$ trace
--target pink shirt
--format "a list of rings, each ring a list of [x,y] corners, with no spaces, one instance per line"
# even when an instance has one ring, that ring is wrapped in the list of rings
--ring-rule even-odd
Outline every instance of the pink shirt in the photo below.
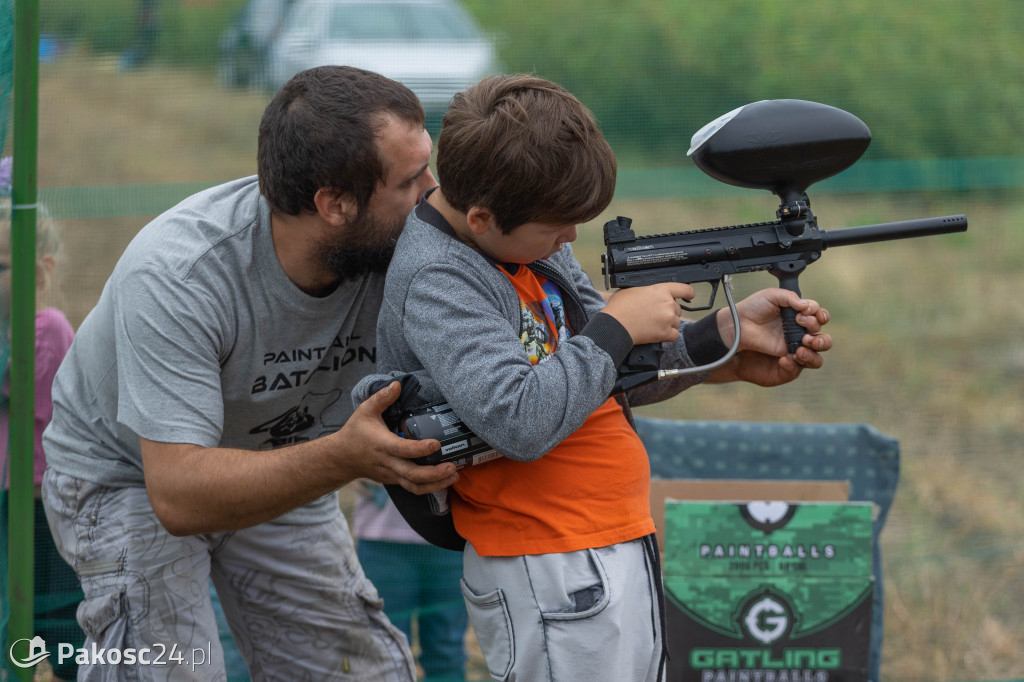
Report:
[[[354,483],[357,492],[353,518],[353,536],[361,539],[404,543],[427,544],[425,540],[411,528],[394,505],[381,485],[371,482],[358,481]]]
[[[40,484],[46,464],[42,443],[42,435],[52,416],[53,408],[51,393],[52,384],[57,370],[71,344],[74,334],[73,328],[62,312],[54,308],[48,308],[36,313],[36,327],[34,437],[34,484]],[[3,461],[7,461],[9,442],[9,411],[6,404],[0,410],[0,451],[4,453]],[[5,371],[3,386],[4,395],[9,397],[9,373]],[[8,472],[4,471],[4,489],[8,487]]]

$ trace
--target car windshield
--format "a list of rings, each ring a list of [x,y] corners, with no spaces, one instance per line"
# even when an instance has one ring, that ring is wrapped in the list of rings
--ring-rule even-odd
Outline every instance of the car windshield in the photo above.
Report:
[[[330,38],[337,40],[357,40],[411,42],[436,41],[466,41],[479,39],[478,31],[466,15],[457,7],[439,4],[419,4],[366,2],[362,3],[342,3],[334,4],[330,22]]]

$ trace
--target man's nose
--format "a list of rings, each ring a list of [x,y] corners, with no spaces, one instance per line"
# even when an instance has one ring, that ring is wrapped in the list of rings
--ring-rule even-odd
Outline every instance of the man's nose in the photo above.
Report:
[[[425,191],[434,187],[438,184],[429,168],[420,176],[418,182],[419,194],[421,194]]]

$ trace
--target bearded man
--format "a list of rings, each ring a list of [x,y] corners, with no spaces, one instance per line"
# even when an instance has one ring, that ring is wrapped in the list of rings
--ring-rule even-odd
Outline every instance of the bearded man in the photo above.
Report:
[[[44,478],[43,499],[57,546],[81,578],[85,599],[78,612],[88,649],[119,650],[118,661],[82,665],[81,679],[225,680],[225,668],[208,586],[212,577],[235,639],[254,679],[324,680],[329,679],[415,680],[416,673],[406,637],[386,619],[376,591],[359,566],[335,491],[358,477],[397,484],[417,494],[440,490],[457,479],[452,464],[424,467],[409,461],[437,449],[437,441],[407,441],[387,431],[379,414],[399,395],[396,383],[353,411],[349,394],[353,385],[375,369],[375,333],[384,275],[396,238],[422,193],[436,184],[428,166],[432,148],[419,101],[406,86],[373,73],[334,65],[304,71],[282,87],[265,110],[258,133],[258,175],[220,185],[188,198],[144,227],[121,256],[94,310],[85,319],[54,383],[54,416],[44,440],[50,468]]]

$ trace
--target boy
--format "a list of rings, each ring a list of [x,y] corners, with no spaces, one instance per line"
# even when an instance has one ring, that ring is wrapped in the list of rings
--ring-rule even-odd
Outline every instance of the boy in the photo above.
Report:
[[[609,398],[619,365],[634,344],[669,341],[665,366],[692,366],[713,361],[726,352],[716,315],[681,325],[677,299],[694,295],[691,286],[675,283],[619,291],[605,303],[571,254],[577,223],[592,220],[611,202],[615,181],[615,157],[590,114],[571,94],[550,81],[522,75],[491,77],[455,97],[442,125],[437,162],[440,183],[410,215],[389,270],[378,328],[378,371],[415,374],[425,399],[446,399],[463,422],[505,457],[463,471],[450,496],[455,528],[466,539],[462,587],[472,623],[492,676],[501,680],[657,680],[662,678],[661,580],[649,506],[649,464],[623,398]],[[828,314],[815,304],[778,289],[742,301],[744,356],[717,372],[716,379],[745,379],[771,386],[795,378],[801,365],[820,366],[818,351],[831,347],[829,335],[817,335]],[[779,304],[798,308],[800,322],[813,331],[797,354],[787,358],[777,318]],[[662,399],[704,379],[707,375],[651,384],[630,393],[630,400]],[[352,393],[355,401],[366,397],[381,375],[365,378]]]

